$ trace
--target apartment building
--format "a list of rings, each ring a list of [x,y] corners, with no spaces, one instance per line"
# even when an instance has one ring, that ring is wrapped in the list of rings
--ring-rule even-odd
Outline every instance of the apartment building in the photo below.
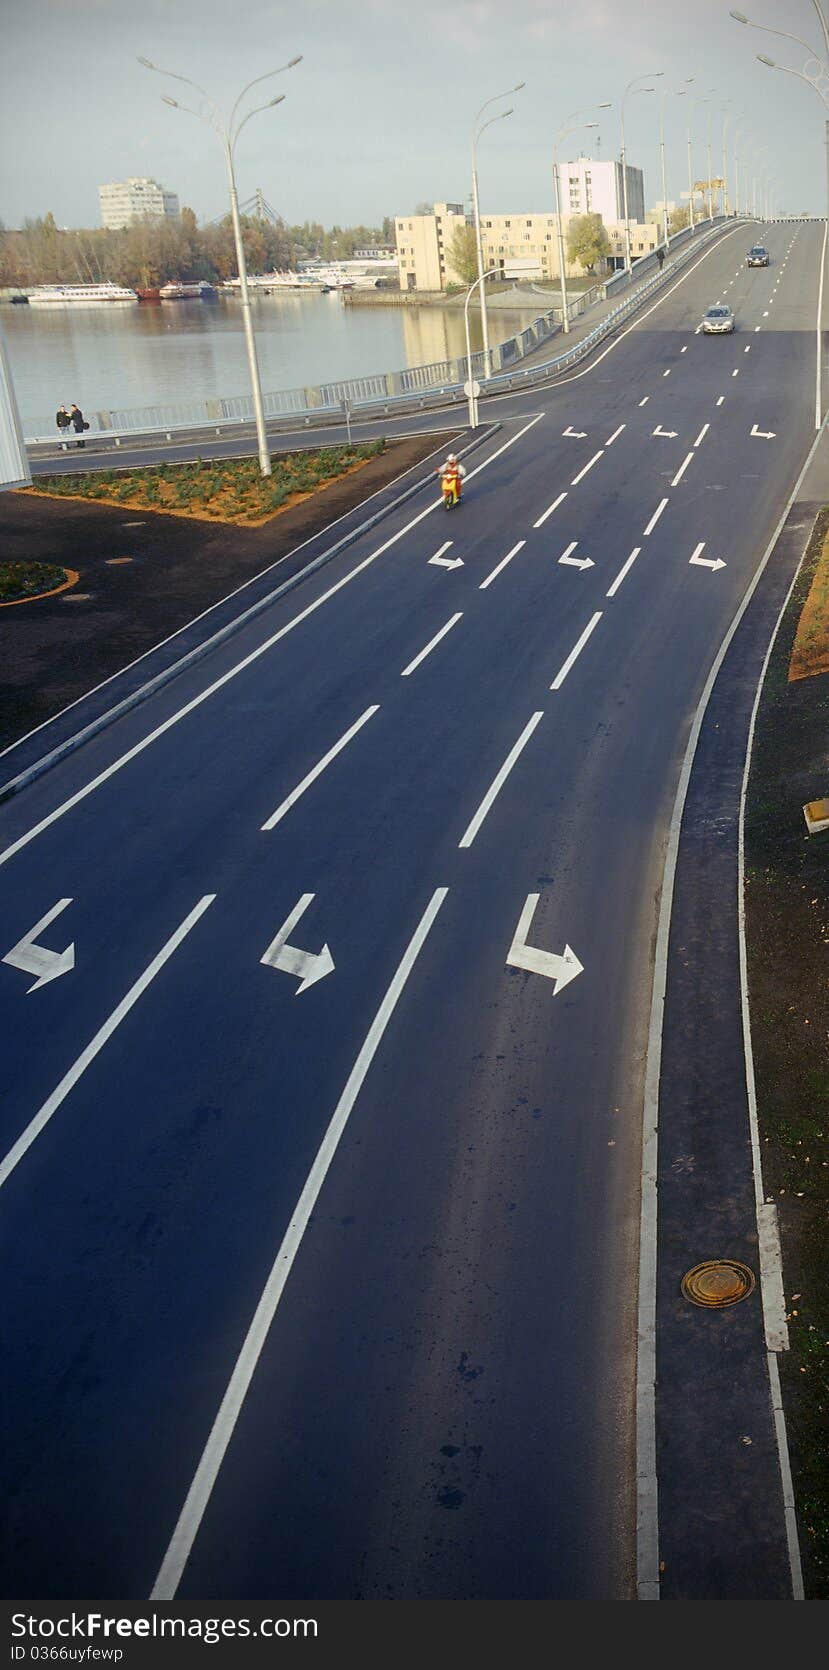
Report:
[[[105,229],[120,230],[147,216],[178,218],[180,213],[178,196],[166,190],[154,180],[147,178],[130,178],[125,181],[102,184],[98,189],[101,223]]]
[[[456,226],[466,224],[464,206],[458,203],[435,203],[431,213],[395,218],[395,234],[400,290],[443,290],[447,284],[460,282],[447,252]]]
[[[625,214],[622,164],[614,159],[596,160],[581,154],[574,162],[559,163],[560,208],[563,216],[599,213],[606,226],[623,222]],[[642,169],[627,165],[628,212],[630,219],[641,223],[645,223],[644,181]]]

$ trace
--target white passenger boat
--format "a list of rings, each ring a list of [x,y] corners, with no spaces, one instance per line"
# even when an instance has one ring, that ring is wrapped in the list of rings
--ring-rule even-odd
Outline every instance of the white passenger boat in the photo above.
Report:
[[[89,305],[137,303],[138,297],[135,290],[109,282],[95,284],[39,285],[29,291],[29,304],[34,306],[77,304]]]

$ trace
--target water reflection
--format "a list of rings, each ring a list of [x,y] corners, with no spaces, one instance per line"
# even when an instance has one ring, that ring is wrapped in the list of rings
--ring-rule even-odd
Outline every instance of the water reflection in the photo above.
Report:
[[[29,434],[53,431],[55,410],[60,401],[76,401],[85,411],[247,394],[248,374],[238,298],[223,297],[216,305],[193,301],[125,308],[3,307],[3,322],[24,429]],[[263,389],[270,391],[359,376],[465,355],[464,309],[460,307],[346,307],[337,294],[289,293],[254,299],[254,318]],[[543,308],[543,297],[531,310],[489,310],[490,341],[497,344],[524,327]],[[480,314],[470,310],[470,332],[473,350],[481,346]]]

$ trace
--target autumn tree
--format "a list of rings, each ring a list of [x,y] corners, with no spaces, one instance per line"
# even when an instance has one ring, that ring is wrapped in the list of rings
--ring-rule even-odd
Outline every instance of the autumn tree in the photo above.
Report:
[[[475,229],[470,223],[465,222],[454,227],[446,248],[447,277],[451,272],[463,285],[471,285],[478,275],[477,243]]]
[[[688,206],[680,206],[672,210],[669,215],[669,233],[674,234],[682,230],[688,226],[690,221],[690,215]]]
[[[579,263],[586,271],[592,271],[600,261],[605,260],[610,251],[610,241],[601,217],[597,212],[569,218],[567,229],[567,252],[569,263]]]

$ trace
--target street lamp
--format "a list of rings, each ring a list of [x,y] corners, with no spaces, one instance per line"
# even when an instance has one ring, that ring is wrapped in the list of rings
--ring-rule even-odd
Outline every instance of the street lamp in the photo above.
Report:
[[[632,270],[629,215],[628,208],[627,172],[624,120],[624,107],[627,96],[633,90],[637,93],[648,93],[655,90],[651,87],[635,87],[635,83],[640,80],[655,79],[663,75],[663,70],[651,74],[635,76],[628,84],[622,96],[620,111],[621,133],[621,157],[625,230],[625,269],[629,276]]]
[[[557,134],[553,148],[553,169],[557,226],[557,238],[559,261],[563,332],[569,333],[570,326],[566,285],[564,243],[560,198],[560,170],[558,158],[558,145],[573,132],[596,128],[599,124],[595,122],[578,123],[575,118],[591,113],[587,111],[579,111],[569,116],[565,125]],[[592,108],[600,110],[610,108],[609,101]]]
[[[829,63],[820,60],[813,52],[811,47],[799,37],[789,32],[777,30],[755,23],[740,11],[732,10],[730,14],[732,18],[743,25],[793,41],[804,48],[809,55],[801,71],[779,64],[764,54],[756,54],[757,59],[766,66],[794,76],[806,82],[821,98],[825,109],[829,112],[829,97],[826,92],[829,85]],[[812,0],[821,26],[827,58],[829,62],[829,26],[818,0]],[[825,122],[826,173],[827,179],[827,223],[829,223],[829,115]],[[818,78],[808,73],[814,64],[817,68]]]
[[[469,321],[469,303],[473,292],[480,284],[483,297],[483,281],[499,269],[494,267],[486,272],[482,272],[468,289],[464,307],[464,316],[467,358],[467,395],[470,427],[475,428],[477,424],[477,397],[474,392]]]
[[[694,112],[699,105],[708,105],[711,96],[715,90],[709,90],[705,97],[693,99],[690,108],[687,133],[690,212],[690,226],[693,231],[695,225],[694,214],[694,184],[692,167],[691,129]],[[710,106],[709,109],[708,134],[708,173],[709,219],[712,218],[710,211]]]
[[[510,116],[513,112],[512,107],[490,118],[479,127],[478,123],[482,114],[492,103],[524,88],[523,82],[487,100],[480,108],[473,121],[472,144],[472,188],[478,273],[478,281],[481,287],[480,294],[484,359],[484,377],[489,378],[491,374],[491,359],[488,334],[488,325],[484,284],[483,258],[478,189],[477,164],[477,142],[484,130],[494,122]]]
[[[660,153],[661,169],[663,220],[663,238],[666,248],[670,249],[670,237],[667,204],[664,128],[664,107],[665,99],[671,91],[676,96],[686,96],[687,87],[684,86],[678,89],[664,89],[660,97],[659,120]],[[694,78],[690,77],[685,79],[687,84],[692,83]]]
[[[138,59],[143,67],[192,87],[201,95],[203,103],[194,109],[164,93],[161,97],[166,105],[193,115],[206,122],[216,133],[223,148],[228,174],[231,210],[239,280],[242,311],[256,425],[260,471],[263,477],[271,475],[271,462],[268,448],[258,364],[252,323],[246,261],[240,223],[234,169],[235,146],[241,131],[253,115],[282,103],[286,95],[281,94],[250,110],[237,122],[237,112],[242,101],[252,87],[273,76],[293,67],[303,59],[298,54],[282,66],[255,78],[242,90],[233,107],[229,120],[225,119],[216,102],[195,82],[184,76],[161,69],[143,56]]]
[[[723,197],[723,210],[725,217],[730,214],[730,203],[728,193],[727,131],[729,122],[735,114],[733,110],[724,110],[722,136]],[[738,119],[741,113],[737,113]]]

